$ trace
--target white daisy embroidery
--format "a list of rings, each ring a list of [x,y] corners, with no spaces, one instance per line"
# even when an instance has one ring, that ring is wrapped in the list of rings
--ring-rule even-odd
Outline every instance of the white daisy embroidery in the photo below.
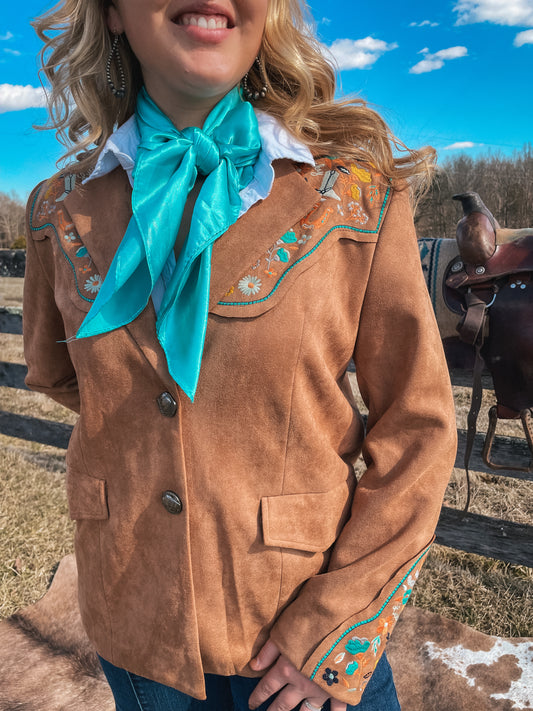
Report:
[[[238,287],[241,292],[246,296],[251,296],[256,294],[260,291],[262,284],[261,280],[257,276],[253,275],[247,275],[241,279],[238,283]]]
[[[102,277],[98,274],[89,277],[86,281],[84,287],[85,290],[91,293],[98,293],[102,284]]]

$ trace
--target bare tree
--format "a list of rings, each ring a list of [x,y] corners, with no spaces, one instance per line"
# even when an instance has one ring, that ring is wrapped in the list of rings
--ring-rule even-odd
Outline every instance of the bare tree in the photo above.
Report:
[[[23,203],[14,192],[10,195],[0,192],[0,248],[8,248],[12,246],[15,241],[24,234],[24,227],[25,211]]]
[[[456,222],[461,216],[461,206],[451,198],[455,194],[470,191],[477,192],[502,226],[513,228],[533,227],[533,145],[527,145],[511,157],[498,154],[489,154],[473,159],[464,154],[446,161],[439,167],[427,195],[420,201],[415,219],[419,237],[453,237]]]

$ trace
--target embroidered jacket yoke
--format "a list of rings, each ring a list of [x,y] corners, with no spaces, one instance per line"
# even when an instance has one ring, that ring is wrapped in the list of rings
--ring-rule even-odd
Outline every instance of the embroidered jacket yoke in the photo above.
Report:
[[[71,518],[75,519],[80,607],[86,630],[101,656],[118,666],[204,699],[204,673],[254,675],[248,663],[269,636],[299,669],[337,699],[357,705],[416,578],[433,536],[444,490],[455,457],[455,419],[447,370],[423,275],[406,191],[396,191],[367,166],[336,159],[319,159],[314,167],[278,160],[271,195],[253,206],[214,244],[208,326],[198,389],[192,404],[171,378],[156,336],[153,300],[133,323],[107,334],[80,340],[73,338],[92,303],[131,217],[129,180],[121,167],[80,187],[70,176],[48,180],[34,191],[28,205],[28,246],[24,314],[28,385],[80,413],[67,453],[67,486]],[[368,415],[366,433],[348,382],[347,369],[352,357]],[[362,451],[367,468],[357,483],[352,464]]]

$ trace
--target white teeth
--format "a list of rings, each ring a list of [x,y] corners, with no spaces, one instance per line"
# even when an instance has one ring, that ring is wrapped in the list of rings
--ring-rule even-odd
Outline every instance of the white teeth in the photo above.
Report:
[[[195,14],[187,13],[182,16],[179,21],[179,24],[197,26],[207,30],[226,29],[228,26],[228,21],[226,17],[222,16],[207,16],[200,14]]]

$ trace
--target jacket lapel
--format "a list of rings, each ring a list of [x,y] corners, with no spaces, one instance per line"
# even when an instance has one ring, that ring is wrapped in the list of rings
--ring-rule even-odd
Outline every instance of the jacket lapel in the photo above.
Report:
[[[267,199],[254,205],[220,238],[213,244],[210,296],[210,310],[223,297],[232,283],[289,229],[310,212],[319,198],[317,191],[308,184],[298,172],[290,160],[278,160],[273,163],[275,174],[275,180],[270,194]]]
[[[106,275],[115,253],[124,235],[131,216],[131,187],[125,171],[120,167],[101,178],[89,181],[86,185],[79,185],[65,197],[64,203],[83,243],[102,277]]]
[[[132,214],[131,207],[131,187],[125,171],[120,167],[101,178],[90,181],[84,186],[78,187],[66,197],[64,202],[81,240],[91,256],[100,274],[104,278],[124,235]],[[155,336],[156,316],[151,298],[144,311],[132,322],[125,327],[136,346],[140,348],[147,360],[155,370],[170,392],[176,393],[178,387],[168,371],[164,352]]]
[[[220,238],[213,244],[210,297],[210,309],[215,305],[235,279],[282,235],[291,227],[311,211],[318,198],[317,192],[299,174],[290,160],[280,160],[274,162],[275,180],[269,197],[254,206]],[[101,275],[105,277],[131,217],[131,188],[127,175],[120,167],[108,174],[77,188],[66,196],[65,204],[81,240],[86,247]],[[139,317],[125,327],[148,361],[171,392],[176,392],[177,386],[169,374],[164,353],[155,336],[156,316],[151,298],[148,304]]]

